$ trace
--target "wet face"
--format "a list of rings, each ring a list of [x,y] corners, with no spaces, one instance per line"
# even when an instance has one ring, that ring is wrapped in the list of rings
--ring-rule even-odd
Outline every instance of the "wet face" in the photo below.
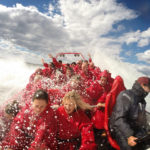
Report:
[[[100,80],[100,84],[103,86],[105,86],[107,83],[107,77],[102,76]]]
[[[35,99],[32,104],[32,107],[35,114],[39,114],[44,111],[47,105],[47,102],[43,99]]]
[[[72,75],[72,71],[68,69],[67,69],[66,73],[69,77],[70,76]]]
[[[13,120],[14,118],[15,117],[11,114],[4,113],[6,114],[4,114],[5,116],[8,120]]]
[[[94,68],[94,63],[92,61],[89,65],[90,68]]]
[[[150,93],[150,87],[147,86],[143,84],[141,85],[145,92]]]
[[[88,69],[88,63],[84,62],[82,65],[82,69],[83,71],[87,71]]]
[[[66,113],[70,115],[71,114],[73,113],[76,108],[76,105],[74,100],[72,99],[67,99],[69,100],[65,100],[63,104],[65,109]]]

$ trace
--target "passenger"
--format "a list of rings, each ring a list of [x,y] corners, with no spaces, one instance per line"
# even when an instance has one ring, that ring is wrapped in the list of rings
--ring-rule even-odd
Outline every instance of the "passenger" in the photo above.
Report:
[[[50,76],[54,73],[56,69],[54,64],[51,62],[49,64],[44,62],[44,59],[43,58],[41,59],[43,66],[46,68],[42,69],[43,75],[45,77],[49,77],[50,79]]]
[[[72,62],[70,66],[73,68],[76,66],[76,62]]]
[[[55,73],[51,75],[51,79],[56,87],[57,84],[57,86],[61,86],[61,85],[65,84],[66,81],[65,74],[64,74],[58,69],[57,68]]]
[[[53,54],[48,54],[49,58],[51,58],[53,60],[53,64],[54,64],[57,70],[58,68],[60,72],[61,71],[63,73],[65,73],[65,63],[64,65],[60,59],[58,62],[56,58],[51,55]]]
[[[77,60],[76,66],[73,68],[76,74],[78,74],[82,69],[82,64],[83,60],[79,60],[78,62]]]
[[[49,104],[49,99],[48,95],[45,91],[41,90],[37,90],[34,94],[32,104],[31,106],[27,106],[20,111],[15,118],[12,124],[11,125],[10,131],[6,136],[0,145],[2,149],[11,150],[9,149],[16,150],[27,150],[40,149],[44,150],[49,148],[53,150],[57,149],[56,133],[57,131],[56,125],[56,121],[54,117],[54,113],[52,109],[49,107],[48,102]]]
[[[89,71],[88,66],[88,61],[84,61],[82,64],[82,70],[78,73],[82,76],[81,77],[85,79],[85,82],[89,82],[93,80],[93,74]]]
[[[92,105],[94,105],[98,104],[98,102],[104,103],[105,99],[106,94],[107,95],[111,88],[111,86],[108,81],[109,79],[109,74],[105,71],[101,73],[101,76],[99,80],[95,80],[95,81],[90,83],[92,84],[87,88],[87,92],[93,100],[92,99],[93,103]],[[103,98],[103,102],[102,100]]]
[[[6,105],[4,112],[4,115],[1,116],[0,121],[0,141],[2,141],[6,134],[9,132],[10,126],[14,118],[17,114],[18,113],[20,108],[19,109],[19,105],[17,101],[15,100],[11,103]]]
[[[144,150],[145,148],[144,149],[145,144],[137,144],[136,140],[146,135],[147,133],[147,124],[145,111],[146,101],[145,103],[145,98],[148,94],[150,91],[150,78],[148,77],[141,77],[137,79],[133,85],[132,89],[128,90],[125,90],[118,95],[115,106],[112,112],[112,114],[110,120],[110,130],[112,131],[112,135],[113,137],[117,142],[120,147],[120,150],[129,150],[133,149],[140,150]]]
[[[86,90],[87,86],[88,86],[86,82],[85,82],[83,78],[80,78],[82,77],[78,75],[74,75],[67,84],[64,84],[66,85],[62,88],[62,92],[65,93],[66,93],[73,90],[77,91],[80,95],[81,96],[83,101],[91,105],[93,104],[92,99]]]
[[[65,77],[66,75],[66,81],[69,81],[72,76],[74,75],[74,71],[71,67],[67,67]]]
[[[29,79],[29,83],[32,82],[33,82],[35,76],[38,75],[43,75],[43,72],[41,68],[37,68],[39,69],[35,69],[37,70],[31,75]]]
[[[77,92],[73,91],[70,91],[65,95],[63,99],[62,106],[58,108],[57,112],[58,118],[57,116],[58,126],[58,142],[59,150],[75,150],[79,148],[81,150],[96,150],[96,145],[94,141],[93,129],[92,124],[89,119],[85,114],[84,111],[87,109],[91,109],[91,106],[86,103],[84,103],[80,96]]]
[[[89,61],[90,64],[92,61],[91,55],[92,54],[88,53]]]
[[[94,126],[94,130],[96,142],[97,145],[98,143],[98,148],[101,149],[102,147],[103,146],[99,145],[101,139],[102,141],[102,136],[105,135],[104,127],[105,111],[105,103],[106,97],[109,92],[111,88],[110,84],[108,82],[109,78],[109,74],[105,71],[101,73],[101,77],[99,81],[97,82],[99,83],[95,82],[95,83],[91,85],[90,90],[92,94],[93,92],[93,98],[95,98],[95,100],[93,100],[97,103],[95,103],[97,107],[94,108],[92,112],[92,116],[91,121],[92,121]],[[89,91],[88,93],[90,93]],[[99,99],[98,97],[99,95]],[[104,139],[103,140],[104,142]],[[106,142],[106,139],[105,140]]]
[[[92,71],[93,77],[94,75],[94,80],[96,80],[100,74],[101,72],[100,68],[95,66],[93,62],[90,62],[89,64],[89,68],[88,68],[91,73]]]

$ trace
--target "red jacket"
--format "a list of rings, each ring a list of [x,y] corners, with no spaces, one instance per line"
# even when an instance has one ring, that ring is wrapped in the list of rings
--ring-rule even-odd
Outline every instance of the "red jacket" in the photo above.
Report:
[[[98,129],[104,129],[104,124],[105,112],[105,108],[103,107],[99,108],[96,108],[92,114],[92,116],[91,120],[93,123],[95,128]],[[99,90],[99,95],[98,95],[99,97],[96,103],[96,104],[101,103],[105,103],[106,97],[110,90],[111,86],[108,84],[107,83],[105,87],[103,87],[100,85],[99,89],[97,85],[96,88],[97,86],[97,90],[95,90],[95,93],[98,93]]]
[[[59,150],[75,150],[75,148],[78,143],[77,139],[76,141],[75,139],[80,137],[81,135],[81,143],[80,150],[94,150],[96,149],[96,145],[94,140],[93,129],[92,124],[89,119],[82,110],[78,110],[75,112],[70,116],[67,114],[63,106],[62,106],[57,109],[58,130],[58,139],[60,140],[59,145]]]
[[[56,121],[54,118],[54,113],[52,109],[48,106],[46,108],[41,114],[37,115],[38,116],[33,115],[33,110],[28,106],[26,106],[26,107],[22,109],[20,113],[18,113],[18,114],[11,125],[10,131],[3,141],[2,142],[1,146],[4,148],[7,147],[11,148],[14,150],[35,150],[37,146],[38,147],[40,146],[45,149],[48,148],[51,150],[53,150],[57,149],[56,135],[57,129],[55,125],[56,125]]]
[[[10,126],[12,122],[13,121],[9,119],[3,115],[2,117],[1,115],[0,122],[0,141],[2,141],[6,134],[9,132]]]
[[[91,83],[91,84],[86,90],[88,94],[88,96],[89,94],[92,99],[93,101],[92,105],[93,103],[93,105],[97,104],[97,101],[102,94],[103,94],[103,90],[102,86],[97,82],[99,81],[95,81]]]
[[[88,80],[93,80],[93,75],[88,69],[87,73],[86,73],[81,70],[79,73],[83,79],[85,79],[86,82],[90,81]]]
[[[98,78],[101,73],[101,72],[100,68],[95,66],[94,68],[90,68],[89,66],[89,71],[92,72],[92,73],[94,77],[94,79],[98,79]]]

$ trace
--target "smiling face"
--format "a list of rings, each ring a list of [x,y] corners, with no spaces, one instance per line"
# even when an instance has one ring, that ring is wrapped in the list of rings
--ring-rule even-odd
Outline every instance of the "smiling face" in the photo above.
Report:
[[[39,114],[44,111],[46,107],[48,104],[44,99],[34,99],[33,103],[32,104],[33,111],[35,114]]]
[[[105,86],[107,83],[107,77],[102,76],[100,80],[100,82],[101,86]]]
[[[76,104],[74,100],[72,99],[66,99],[63,103],[66,113],[70,115],[71,114],[73,113],[76,108]]]

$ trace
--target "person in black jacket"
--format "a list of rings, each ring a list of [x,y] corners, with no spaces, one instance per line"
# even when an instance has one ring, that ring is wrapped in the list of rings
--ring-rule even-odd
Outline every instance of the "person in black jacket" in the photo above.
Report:
[[[137,149],[138,146],[136,141],[137,139],[142,137],[147,134],[147,124],[145,111],[146,101],[145,103],[145,98],[148,94],[150,91],[150,78],[148,77],[141,77],[137,79],[133,85],[132,89],[122,91],[118,96],[116,100],[116,103],[113,110],[109,123],[110,131],[112,132],[112,136],[117,142],[120,147],[120,150],[128,150]],[[143,149],[139,148],[141,149],[139,150],[145,150]]]

